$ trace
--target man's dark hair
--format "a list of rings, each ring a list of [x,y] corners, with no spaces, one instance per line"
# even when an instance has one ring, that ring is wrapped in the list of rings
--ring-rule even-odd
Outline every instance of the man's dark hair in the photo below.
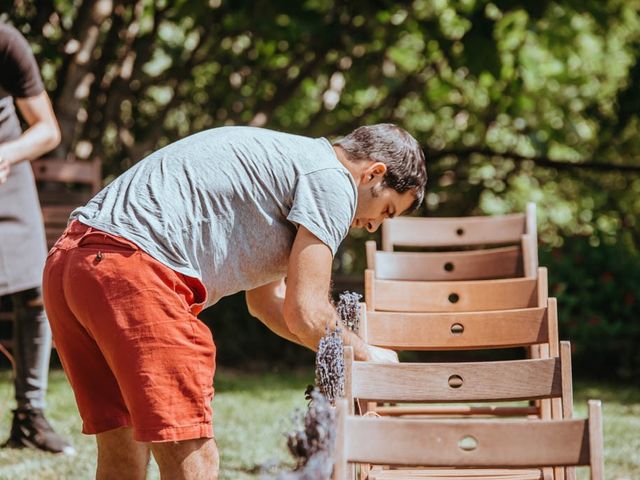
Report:
[[[384,163],[388,168],[384,178],[384,184],[401,194],[407,191],[411,191],[415,194],[416,199],[410,210],[414,210],[422,203],[427,179],[424,153],[418,142],[405,130],[393,124],[378,124],[359,127],[348,135],[333,144],[343,149],[350,161],[371,160]]]

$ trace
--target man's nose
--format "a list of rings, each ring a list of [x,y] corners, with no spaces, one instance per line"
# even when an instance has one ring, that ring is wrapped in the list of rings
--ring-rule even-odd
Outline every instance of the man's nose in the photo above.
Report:
[[[374,233],[378,229],[382,222],[382,219],[377,219],[375,220],[371,220],[367,222],[367,229],[369,233]]]

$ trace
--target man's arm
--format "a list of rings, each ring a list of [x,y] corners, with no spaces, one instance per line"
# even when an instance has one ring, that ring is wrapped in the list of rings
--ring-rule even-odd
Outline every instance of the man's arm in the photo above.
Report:
[[[307,347],[313,350],[317,350],[320,339],[325,333],[327,327],[335,328],[337,313],[329,300],[329,290],[331,275],[332,255],[330,249],[309,231],[301,225],[298,230],[290,255],[287,279],[287,286],[283,312],[285,322],[289,330]],[[360,337],[345,328],[341,328],[344,344],[353,346],[355,356],[357,360],[398,361],[394,352],[369,346]]]
[[[53,149],[59,144],[61,137],[59,127],[49,98],[46,91],[32,97],[15,99],[18,108],[29,127],[21,136],[13,140],[0,144],[0,158],[10,166],[24,160],[32,160]]]
[[[246,301],[248,309],[251,315],[257,318],[276,334],[290,341],[304,346],[300,339],[293,334],[289,329],[284,319],[283,312],[283,308],[286,291],[286,286],[283,278],[282,279],[246,292]]]

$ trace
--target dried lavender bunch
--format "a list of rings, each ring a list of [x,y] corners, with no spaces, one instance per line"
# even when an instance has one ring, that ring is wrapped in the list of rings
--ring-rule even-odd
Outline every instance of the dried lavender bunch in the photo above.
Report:
[[[296,462],[296,467],[294,471],[280,473],[275,480],[321,480],[330,479],[333,466],[332,458],[335,439],[335,413],[333,407],[337,398],[344,396],[345,370],[343,352],[343,342],[338,321],[334,330],[328,328],[325,334],[320,340],[316,357],[316,363],[315,380],[317,388],[309,386],[305,392],[305,398],[309,401],[308,410],[304,417],[304,428],[295,431],[287,435],[287,445]],[[262,476],[262,480],[270,478]]]
[[[359,331],[359,303],[362,297],[360,294],[353,292],[345,291],[340,294],[338,303],[336,309],[340,319],[345,327],[357,334]]]
[[[337,325],[335,330],[331,331],[328,329],[324,336],[321,338],[316,356],[315,381],[316,385],[321,393],[325,396],[333,406],[336,400],[344,395],[345,371],[343,352],[343,342],[340,330]]]
[[[287,446],[296,461],[295,471],[282,473],[277,476],[277,480],[321,480],[330,479],[332,472],[333,465],[332,461],[336,430],[335,423],[335,411],[326,397],[319,390],[315,389],[310,392],[311,402],[303,420],[303,427],[287,435]]]

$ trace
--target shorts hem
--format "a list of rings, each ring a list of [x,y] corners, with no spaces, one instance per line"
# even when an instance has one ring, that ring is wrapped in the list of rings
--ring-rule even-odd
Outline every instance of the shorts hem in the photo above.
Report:
[[[126,417],[111,418],[108,422],[83,422],[82,433],[88,435],[94,435],[102,433],[120,428],[128,428],[132,427],[131,420]]]
[[[134,428],[133,436],[135,441],[144,442],[157,442],[180,441],[202,438],[213,438],[213,424],[210,422],[193,425],[174,427],[168,427],[141,429]]]

